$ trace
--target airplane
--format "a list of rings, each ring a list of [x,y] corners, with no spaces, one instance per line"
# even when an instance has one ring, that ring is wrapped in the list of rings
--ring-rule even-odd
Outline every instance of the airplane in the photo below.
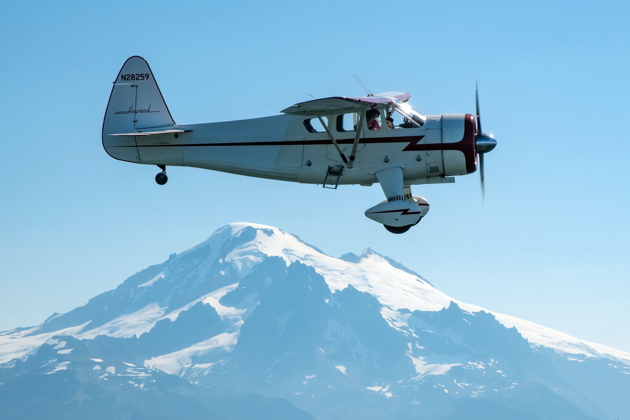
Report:
[[[157,165],[161,170],[154,179],[161,186],[167,183],[166,166],[187,166],[255,177],[318,185],[335,190],[340,185],[357,185],[368,186],[379,183],[385,195],[385,200],[365,211],[367,217],[383,225],[388,231],[398,234],[406,232],[427,214],[430,205],[426,199],[412,194],[411,185],[453,183],[454,177],[480,171],[482,196],[484,192],[484,154],[493,150],[497,143],[493,136],[482,133],[477,89],[476,98],[476,116],[465,114],[423,115],[408,104],[411,94],[402,92],[389,92],[373,94],[363,85],[367,92],[365,97],[331,97],[300,102],[281,111],[280,115],[244,120],[185,125],[175,123],[146,60],[134,55],[125,62],[114,82],[103,121],[102,142],[105,151],[114,159],[141,164]]]

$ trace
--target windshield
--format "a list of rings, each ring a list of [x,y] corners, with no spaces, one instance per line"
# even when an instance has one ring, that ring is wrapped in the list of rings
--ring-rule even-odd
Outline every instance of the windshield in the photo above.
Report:
[[[425,115],[413,109],[408,103],[404,103],[397,101],[393,103],[393,110],[400,114],[404,119],[404,123],[399,126],[405,128],[412,127],[421,127],[425,124],[426,119]]]

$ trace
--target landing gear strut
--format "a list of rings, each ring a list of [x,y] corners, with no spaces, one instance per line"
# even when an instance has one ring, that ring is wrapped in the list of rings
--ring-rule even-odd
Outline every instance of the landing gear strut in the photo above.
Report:
[[[168,182],[168,178],[166,174],[166,166],[164,165],[156,165],[163,171],[156,175],[155,180],[158,185],[164,185]]]

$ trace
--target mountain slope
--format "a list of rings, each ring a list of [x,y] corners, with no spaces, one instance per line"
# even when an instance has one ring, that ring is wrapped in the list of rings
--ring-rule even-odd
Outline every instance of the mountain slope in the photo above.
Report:
[[[223,387],[206,387],[196,386],[181,378],[143,367],[141,358],[135,357],[133,348],[121,349],[121,344],[106,336],[95,340],[79,340],[72,337],[63,337],[63,341],[56,339],[49,340],[28,358],[16,362],[11,366],[0,370],[0,397],[1,417],[5,419],[103,419],[205,419],[244,420],[254,418],[294,420],[298,419],[314,419],[285,400],[240,393]]]
[[[15,381],[43,379],[32,375],[35,365],[30,365],[51,343],[72,340],[73,348],[84,346],[90,355],[105,354],[167,378],[177,377],[202,393],[227,386],[236,391],[286,399],[318,419],[389,418],[443,419],[475,418],[570,419],[617,419],[630,410],[625,397],[630,390],[630,354],[577,339],[541,326],[451,299],[415,273],[369,249],[359,256],[348,253],[338,260],[276,228],[238,222],[219,229],[208,240],[130,277],[114,290],[98,295],[81,308],[49,318],[40,326],[0,333],[0,388],[21,389]],[[45,376],[66,375],[68,364]]]

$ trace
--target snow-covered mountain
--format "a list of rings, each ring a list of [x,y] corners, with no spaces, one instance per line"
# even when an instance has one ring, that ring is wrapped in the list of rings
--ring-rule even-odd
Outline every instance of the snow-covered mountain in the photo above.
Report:
[[[451,299],[414,272],[369,249],[359,256],[350,253],[336,259],[276,228],[238,222],[219,229],[207,241],[132,276],[115,289],[95,297],[84,306],[64,314],[52,316],[39,326],[0,333],[0,407],[7,403],[18,413],[28,390],[65,379],[58,389],[67,407],[94,409],[95,401],[126,413],[158,418],[152,401],[159,395],[174,399],[171,406],[196,407],[198,415],[221,412],[224,418],[246,418],[256,411],[258,418],[382,419],[623,419],[630,413],[630,354],[577,339],[542,326]],[[103,394],[120,401],[118,405],[106,404]],[[40,414],[45,412],[49,399],[40,400]],[[133,401],[138,401],[139,407],[153,407],[134,411]]]

